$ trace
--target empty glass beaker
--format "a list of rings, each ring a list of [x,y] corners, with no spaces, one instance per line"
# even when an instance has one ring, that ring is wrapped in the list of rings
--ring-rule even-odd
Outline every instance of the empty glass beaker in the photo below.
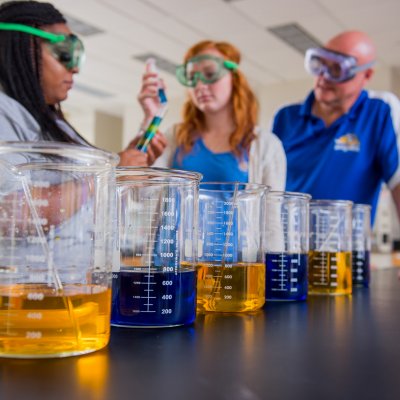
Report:
[[[271,191],[266,198],[266,231],[265,237],[266,263],[266,300],[305,300],[307,296],[307,273],[309,242],[309,203],[311,196],[303,193]]]
[[[118,215],[120,259],[120,267],[113,270],[112,325],[130,327],[166,327],[192,323],[196,315],[196,273],[195,269],[196,251],[196,231],[198,196],[198,185],[201,178],[201,174],[156,168],[117,168]]]
[[[309,264],[309,294],[327,294],[331,295],[352,294],[352,208],[353,204],[351,201],[337,200],[311,200],[310,205],[310,241]]]
[[[364,204],[354,204],[353,207],[352,236],[353,240],[352,249],[352,275],[353,287],[357,286],[368,287],[370,280],[370,261],[371,239],[371,206]]]
[[[0,356],[27,358],[59,357],[82,354],[98,350],[108,344],[110,332],[111,294],[111,267],[115,250],[115,167],[119,156],[91,148],[60,143],[42,142],[33,143],[25,142],[2,142],[0,148]]]
[[[198,232],[199,236],[198,253],[198,263],[197,308],[199,312],[210,311],[234,312],[255,310],[262,307],[265,301],[265,275],[264,252],[262,247],[265,228],[265,197],[269,188],[263,185],[244,183],[201,183],[199,194],[199,217]]]

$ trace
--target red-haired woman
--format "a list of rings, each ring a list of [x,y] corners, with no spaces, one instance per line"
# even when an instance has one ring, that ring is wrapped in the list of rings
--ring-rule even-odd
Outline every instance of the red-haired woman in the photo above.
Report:
[[[167,131],[168,146],[155,165],[160,166],[194,171],[202,173],[204,182],[225,182],[232,181],[269,184],[274,190],[284,190],[286,177],[286,157],[280,141],[274,134],[260,129],[257,125],[258,103],[245,77],[239,68],[240,52],[231,44],[224,42],[202,41],[189,49],[184,58],[184,64],[177,68],[177,77],[180,83],[188,87],[188,98],[183,107],[183,121]],[[138,98],[145,113],[146,119],[150,119],[158,108],[157,81],[155,74],[146,73],[143,78],[143,85]]]

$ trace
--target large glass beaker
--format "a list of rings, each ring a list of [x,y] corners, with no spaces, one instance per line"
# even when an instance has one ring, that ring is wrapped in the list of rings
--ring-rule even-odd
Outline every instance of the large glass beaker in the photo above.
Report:
[[[265,269],[263,245],[263,241],[265,226],[265,197],[268,190],[268,186],[246,183],[201,183],[199,194],[199,213],[198,280],[198,292],[197,309],[201,312],[212,311],[231,312],[252,311],[261,308],[265,301]]]
[[[339,295],[352,293],[352,202],[343,200],[311,200],[310,205],[310,241],[309,264],[309,294],[318,294]]]
[[[196,277],[195,264],[197,244],[196,239],[196,223],[198,200],[198,185],[201,178],[201,174],[156,168],[117,168],[118,218],[120,258],[120,267],[113,270],[113,278],[112,325],[128,327],[166,327],[192,323],[196,315]]]
[[[309,241],[309,203],[311,196],[303,193],[271,191],[267,196],[265,248],[266,252],[266,300],[288,301],[303,300],[307,298],[308,281],[307,276]]]
[[[117,155],[86,147],[50,142],[2,142],[0,148],[0,357],[36,358],[47,357],[58,357],[82,354],[97,350],[107,345],[110,333],[111,294],[111,267],[115,251],[115,166],[119,160]]]
[[[371,206],[366,204],[360,204],[358,203],[353,205],[353,216],[352,225],[353,231],[352,238],[353,242],[352,249],[352,257],[353,287],[368,287],[370,282],[370,262],[371,240],[372,233],[371,232]]]

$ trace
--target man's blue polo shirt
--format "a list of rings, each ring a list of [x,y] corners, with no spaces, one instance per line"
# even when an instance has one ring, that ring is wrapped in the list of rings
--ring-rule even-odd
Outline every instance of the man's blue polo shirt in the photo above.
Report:
[[[370,98],[367,91],[362,91],[358,99],[348,112],[327,128],[323,121],[311,113],[315,93],[310,93],[303,104],[293,104],[280,109],[274,118],[273,131],[281,140],[285,149],[287,158],[287,175],[286,190],[309,193],[315,199],[343,199],[372,205],[372,221],[375,213],[382,182],[386,182],[392,188],[400,183],[399,146],[392,120],[391,109],[388,103],[378,98]]]

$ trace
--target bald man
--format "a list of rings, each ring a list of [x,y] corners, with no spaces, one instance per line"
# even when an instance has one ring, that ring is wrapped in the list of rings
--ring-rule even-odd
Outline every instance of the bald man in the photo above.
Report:
[[[370,38],[363,32],[347,31],[332,38],[324,47],[311,49],[306,52],[305,65],[307,71],[315,77],[314,88],[303,103],[290,105],[280,109],[274,117],[273,132],[282,140],[287,156],[287,175],[286,190],[310,193],[314,199],[343,199],[371,205],[373,222],[382,182],[386,182],[391,190],[400,217],[400,137],[399,133],[400,103],[396,96],[387,92],[373,93],[363,89],[373,75],[373,67],[376,57],[375,47]]]

